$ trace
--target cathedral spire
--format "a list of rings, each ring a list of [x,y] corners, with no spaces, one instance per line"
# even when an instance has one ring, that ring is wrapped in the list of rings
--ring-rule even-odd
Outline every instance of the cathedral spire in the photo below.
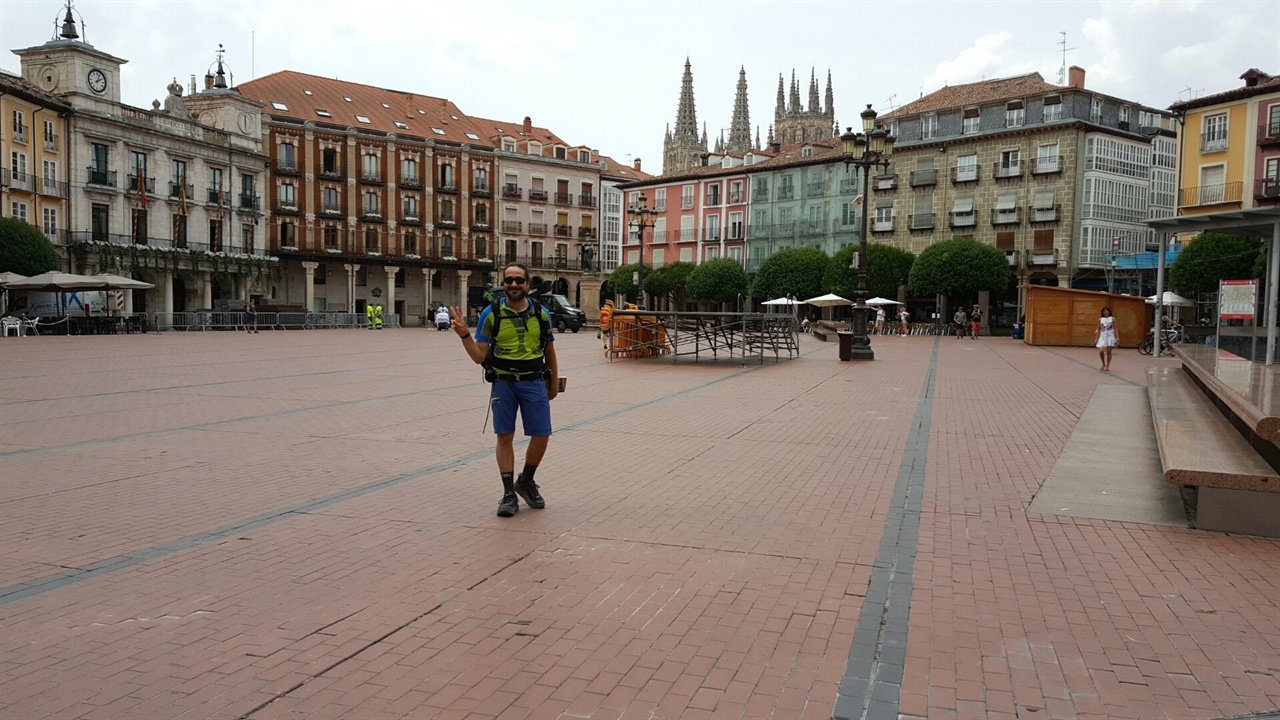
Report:
[[[809,89],[809,98],[808,111],[812,113],[821,113],[821,108],[818,83],[816,79],[816,70],[811,67],[811,79]]]
[[[725,149],[731,153],[743,153],[751,148],[749,109],[745,68],[740,66],[740,70],[728,139]]]
[[[690,60],[686,58],[682,80],[681,91],[679,97],[675,136],[680,137],[684,136],[697,137],[697,131],[696,108],[694,98],[692,73]]]
[[[786,111],[786,98],[784,90],[784,76],[780,72],[779,77],[776,102],[775,111],[775,120],[782,117]]]
[[[700,139],[698,131],[690,59],[686,58],[682,80],[675,126],[673,131],[669,126],[664,142],[663,163],[663,172],[668,174],[694,167],[700,163],[701,155],[706,152],[707,144],[705,128]]]
[[[827,79],[825,93],[825,104],[824,111],[827,117],[834,122],[834,99],[832,82],[830,69],[829,68]]]
[[[799,87],[794,68],[792,71],[788,110],[790,112],[797,112],[801,110],[800,103]]]
[[[760,129],[757,124],[756,132],[755,141],[753,149],[761,149],[760,134]]]

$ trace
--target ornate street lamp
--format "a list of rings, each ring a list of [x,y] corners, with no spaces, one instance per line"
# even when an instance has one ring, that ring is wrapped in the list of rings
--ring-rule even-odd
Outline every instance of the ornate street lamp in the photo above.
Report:
[[[628,209],[628,225],[636,230],[640,246],[640,258],[643,263],[643,242],[644,230],[655,226],[657,216],[661,213],[656,210],[649,209],[647,205],[647,195],[640,193],[638,203],[633,203]]]
[[[863,127],[860,133],[854,133],[851,127],[841,137],[842,153],[846,166],[851,164],[862,169],[862,216],[860,225],[859,248],[852,266],[857,272],[857,285],[853,310],[853,330],[851,360],[874,360],[874,355],[867,332],[869,307],[865,303],[868,295],[866,278],[868,223],[868,210],[870,206],[870,169],[876,167],[886,171],[889,167],[895,138],[882,125],[876,123],[877,114],[869,103],[861,115]]]

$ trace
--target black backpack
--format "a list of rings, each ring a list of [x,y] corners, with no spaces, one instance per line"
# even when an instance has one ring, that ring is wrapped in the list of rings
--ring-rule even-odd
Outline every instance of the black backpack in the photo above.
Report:
[[[496,299],[490,306],[490,314],[493,319],[493,327],[485,360],[482,364],[485,382],[495,382],[500,378],[498,371],[520,375],[540,374],[545,379],[547,368],[545,357],[546,348],[551,340],[551,326],[543,306],[532,298],[527,298],[530,307],[518,315],[526,318],[532,313],[538,320],[540,332],[539,350],[540,356],[534,359],[524,360],[510,360],[497,357],[495,352],[500,326],[503,316],[501,310],[502,302]]]

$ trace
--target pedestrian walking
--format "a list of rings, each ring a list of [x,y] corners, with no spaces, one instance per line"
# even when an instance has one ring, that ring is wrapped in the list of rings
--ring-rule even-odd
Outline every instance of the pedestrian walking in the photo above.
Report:
[[[907,336],[909,332],[909,325],[910,315],[907,309],[903,307],[898,314],[899,332],[900,336]]]
[[[256,303],[251,299],[246,308],[245,315],[246,327],[247,333],[258,333],[257,324],[257,314]]]
[[[493,429],[497,439],[495,454],[504,492],[496,513],[500,517],[511,517],[519,511],[518,495],[531,508],[544,509],[545,502],[535,481],[535,474],[545,454],[552,431],[550,403],[559,393],[558,365],[549,312],[528,296],[530,274],[522,264],[508,264],[503,271],[503,295],[480,313],[473,338],[469,331],[462,308],[451,308],[452,328],[460,338],[469,357],[485,368],[485,380],[491,383],[490,404],[494,414]],[[517,412],[521,417],[525,436],[529,438],[522,472],[515,478],[513,442]]]
[[[953,317],[953,323],[957,339],[962,339],[965,335],[968,323],[968,316],[963,307],[957,307],[956,311]]]
[[[983,316],[979,306],[975,304],[972,310],[969,314],[971,333],[970,337],[977,340],[981,327]]]
[[[1099,350],[1102,371],[1109,371],[1112,354],[1112,349],[1118,345],[1118,339],[1110,307],[1105,306],[1101,309],[1099,322],[1095,332],[1095,345]]]
[[[883,307],[876,307],[876,314],[874,322],[875,332],[876,335],[883,335],[885,327],[886,315],[885,311]]]

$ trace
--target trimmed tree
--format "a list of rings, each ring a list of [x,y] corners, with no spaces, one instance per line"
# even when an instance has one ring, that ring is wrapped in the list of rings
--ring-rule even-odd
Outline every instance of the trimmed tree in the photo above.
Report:
[[[748,293],[748,277],[740,263],[728,258],[720,258],[705,262],[693,268],[685,283],[685,290],[691,298],[718,303],[736,302],[739,296]]]
[[[886,244],[876,243],[867,246],[867,285],[869,295],[896,299],[899,287],[907,283],[911,267],[915,261],[915,254]],[[857,246],[851,246],[837,252],[832,258],[827,269],[824,282],[827,291],[850,299],[856,294],[857,282],[857,273],[851,266],[854,255],[858,250]]]
[[[12,272],[27,276],[32,276],[59,269],[60,259],[53,245],[38,228],[23,221],[12,218],[0,218],[0,272]]]
[[[811,298],[825,293],[824,280],[830,259],[823,251],[813,248],[789,248],[776,252],[762,263],[755,275],[753,292],[756,299],[767,299],[792,295],[800,299]]]
[[[1003,251],[975,240],[956,238],[951,240],[936,243],[925,249],[914,262],[909,272],[908,287],[913,294],[919,296],[942,294],[955,298],[972,296],[984,290],[996,293],[1003,291],[1008,285],[1010,273],[1008,261]]]
[[[628,298],[635,299],[645,279],[652,270],[652,268],[642,263],[634,263],[632,264],[622,265],[615,269],[610,276],[609,281],[610,285],[616,293]],[[633,282],[633,275],[639,272],[640,286]]]
[[[696,268],[692,262],[676,262],[653,270],[643,279],[642,286],[644,290],[652,296],[665,298],[678,308],[684,304],[686,293],[686,281],[690,274]]]
[[[1169,269],[1169,281],[1172,288],[1178,293],[1217,292],[1219,280],[1257,278],[1257,261],[1264,245],[1259,238],[1211,233],[1206,233],[1195,238],[1185,246]]]

